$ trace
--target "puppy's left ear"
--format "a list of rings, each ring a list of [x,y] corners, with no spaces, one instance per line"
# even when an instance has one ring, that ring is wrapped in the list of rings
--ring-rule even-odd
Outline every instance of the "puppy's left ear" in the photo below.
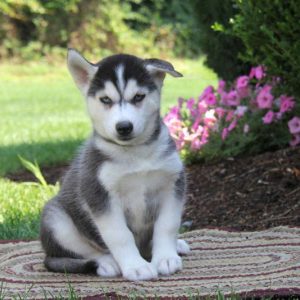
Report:
[[[167,73],[174,77],[183,77],[183,75],[174,69],[173,65],[170,63],[166,61],[154,58],[150,59],[146,59],[144,60],[145,66],[148,71],[154,78],[157,83],[161,86],[162,86],[163,81]]]
[[[79,52],[74,49],[68,49],[68,56],[67,58],[68,68],[77,86],[84,95],[86,96],[89,86],[90,82],[94,76],[98,68],[94,65],[85,59]]]

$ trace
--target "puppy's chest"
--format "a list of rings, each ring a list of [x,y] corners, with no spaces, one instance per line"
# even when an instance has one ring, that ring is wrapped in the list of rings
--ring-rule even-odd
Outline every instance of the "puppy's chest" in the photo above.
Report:
[[[131,229],[137,233],[149,227],[151,227],[156,217],[158,210],[163,187],[163,173],[156,171],[151,172],[141,172],[134,174],[129,174],[121,178],[118,182],[115,187],[114,193],[117,197],[117,201],[120,201],[122,207],[128,224]]]
[[[139,161],[126,164],[108,163],[103,166],[99,173],[99,177],[105,187],[112,196],[111,201],[115,201],[119,203],[122,208],[129,227],[137,234],[152,226],[158,213],[159,205],[164,188],[169,185],[172,177],[159,165],[137,162]]]

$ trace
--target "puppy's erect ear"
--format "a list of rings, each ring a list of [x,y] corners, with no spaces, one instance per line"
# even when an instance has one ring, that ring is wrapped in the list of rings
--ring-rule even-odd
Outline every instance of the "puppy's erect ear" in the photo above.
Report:
[[[183,75],[174,69],[173,65],[170,63],[166,61],[154,58],[150,59],[146,59],[144,60],[145,66],[146,68],[149,72],[154,78],[157,83],[158,83],[161,87],[166,74],[167,73],[174,77],[183,77]]]
[[[81,54],[74,49],[68,49],[68,55],[67,60],[68,68],[77,86],[81,91],[84,95],[86,95],[88,90],[89,84],[92,79],[94,76],[98,68],[94,65],[86,60]]]

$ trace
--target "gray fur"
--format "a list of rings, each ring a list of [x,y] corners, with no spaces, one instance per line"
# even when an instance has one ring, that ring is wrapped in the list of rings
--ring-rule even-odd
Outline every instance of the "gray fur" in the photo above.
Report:
[[[61,189],[58,195],[48,202],[43,211],[40,234],[42,245],[48,257],[59,257],[82,258],[76,253],[71,252],[63,248],[55,239],[53,234],[49,228],[48,222],[51,221],[51,213],[57,209],[65,211],[71,218],[79,233],[87,239],[90,244],[95,246],[102,250],[106,250],[107,248],[90,216],[83,207],[84,203],[87,204],[91,211],[96,215],[103,213],[109,208],[109,198],[108,193],[99,182],[96,175],[97,169],[108,157],[103,155],[95,146],[91,138],[85,144],[82,150],[72,164],[63,181]]]
[[[170,63],[160,59],[153,58],[149,59],[145,59],[144,62],[146,66],[149,65],[153,66],[159,72],[169,73],[171,75],[175,77],[182,77],[183,75],[174,69],[173,65]]]
[[[181,200],[185,200],[186,184],[186,177],[184,169],[180,172],[180,173],[178,178],[175,183],[175,194],[177,199]]]
[[[43,247],[46,251],[46,255],[50,257],[67,257],[77,259],[83,258],[81,256],[64,248],[55,240],[53,232],[52,232],[44,221],[45,219],[46,213],[51,205],[56,205],[55,202],[56,202],[56,198],[54,198],[52,202],[50,202],[45,206],[44,211],[42,217],[42,223],[43,221],[40,231],[40,237]]]
[[[153,142],[157,140],[161,131],[162,123],[163,125],[159,112],[157,112],[156,121],[155,120],[156,127],[155,125],[154,130],[152,134],[149,139],[144,143],[147,145],[149,145]]]
[[[169,137],[168,144],[164,153],[165,158],[166,157],[170,155],[175,151],[176,151],[176,145],[174,141],[171,137],[170,135]]]
[[[70,258],[66,257],[62,258],[52,257],[46,257],[44,261],[46,268],[50,271],[64,273],[95,273],[98,266],[97,262],[93,260],[79,259]]]

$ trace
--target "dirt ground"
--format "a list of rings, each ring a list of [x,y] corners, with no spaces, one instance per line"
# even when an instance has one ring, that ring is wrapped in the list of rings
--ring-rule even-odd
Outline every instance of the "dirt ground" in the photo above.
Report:
[[[183,220],[191,225],[190,229],[197,229],[205,227],[214,227],[229,228],[235,230],[260,230],[281,225],[300,226],[300,147],[261,154],[253,157],[230,159],[215,163],[191,165],[187,167],[188,185],[187,202]],[[65,165],[63,166],[48,167],[41,169],[48,183],[54,183],[63,175],[66,169]],[[25,171],[8,175],[11,180],[20,181],[31,181],[36,179],[28,172]]]

